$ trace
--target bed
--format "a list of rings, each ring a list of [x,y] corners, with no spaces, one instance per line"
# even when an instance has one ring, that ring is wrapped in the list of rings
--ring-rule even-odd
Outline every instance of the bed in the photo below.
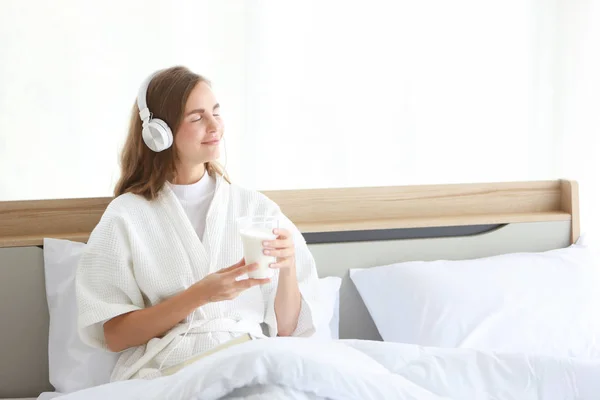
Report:
[[[517,252],[541,252],[568,247],[579,239],[578,187],[574,180],[547,181],[328,189],[274,191],[264,193],[280,205],[283,211],[302,231],[316,260],[320,277],[334,276],[342,278],[339,303],[339,338],[345,340],[382,341],[382,337],[349,274],[351,269],[364,269],[399,262],[440,260],[465,260]],[[0,336],[0,399],[17,398],[36,398],[41,393],[54,391],[48,380],[48,308],[44,285],[43,238],[58,238],[84,243],[111,198],[73,199],[0,202],[0,314],[2,321]]]

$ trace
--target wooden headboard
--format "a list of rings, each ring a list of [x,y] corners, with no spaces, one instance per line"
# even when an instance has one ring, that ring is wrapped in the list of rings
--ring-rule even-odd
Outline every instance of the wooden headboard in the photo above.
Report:
[[[571,220],[571,241],[579,237],[578,187],[576,182],[567,180],[526,182],[435,185],[326,189],[292,190],[263,192],[282,207],[283,211],[299,228],[303,233],[449,226]],[[0,247],[11,247],[41,245],[44,237],[86,241],[112,198],[94,198],[20,201],[0,202]]]

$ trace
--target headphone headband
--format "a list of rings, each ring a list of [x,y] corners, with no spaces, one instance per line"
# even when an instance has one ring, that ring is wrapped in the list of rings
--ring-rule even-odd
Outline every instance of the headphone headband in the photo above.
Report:
[[[146,95],[147,97],[147,92],[149,85],[153,78],[157,75],[158,71],[148,76],[143,82],[139,90],[138,94],[137,101],[140,117],[143,122],[147,122],[150,118],[151,113],[147,106]]]

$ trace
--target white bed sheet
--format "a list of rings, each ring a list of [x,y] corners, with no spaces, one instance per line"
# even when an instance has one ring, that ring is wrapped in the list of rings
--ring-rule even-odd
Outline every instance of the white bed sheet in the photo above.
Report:
[[[394,398],[428,400],[454,399],[461,400],[468,399],[571,400],[598,400],[600,392],[600,360],[582,360],[520,354],[496,353],[464,349],[426,348],[414,345],[352,340],[329,342],[296,338],[276,338],[247,342],[207,357],[170,376],[147,381],[137,380],[111,383],[60,397],[61,400],[115,400],[135,398],[154,399],[176,398],[205,399],[235,399],[248,398],[256,400],[299,399],[303,400],[328,399],[375,399]]]
[[[45,392],[41,394],[40,395],[36,400],[50,400],[54,399],[63,395],[62,393],[54,392]]]
[[[328,400],[324,397],[318,396],[314,394],[286,387],[275,385],[254,385],[240,388],[221,398],[221,400],[253,400],[276,399],[301,400]]]

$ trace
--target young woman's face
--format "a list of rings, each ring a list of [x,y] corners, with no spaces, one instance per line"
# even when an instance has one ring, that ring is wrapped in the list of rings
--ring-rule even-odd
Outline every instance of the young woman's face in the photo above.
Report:
[[[192,166],[219,159],[220,152],[219,147],[223,134],[223,123],[220,116],[220,108],[215,96],[209,85],[204,82],[199,82],[191,92],[186,104],[183,119],[175,135],[174,143],[180,162]]]

